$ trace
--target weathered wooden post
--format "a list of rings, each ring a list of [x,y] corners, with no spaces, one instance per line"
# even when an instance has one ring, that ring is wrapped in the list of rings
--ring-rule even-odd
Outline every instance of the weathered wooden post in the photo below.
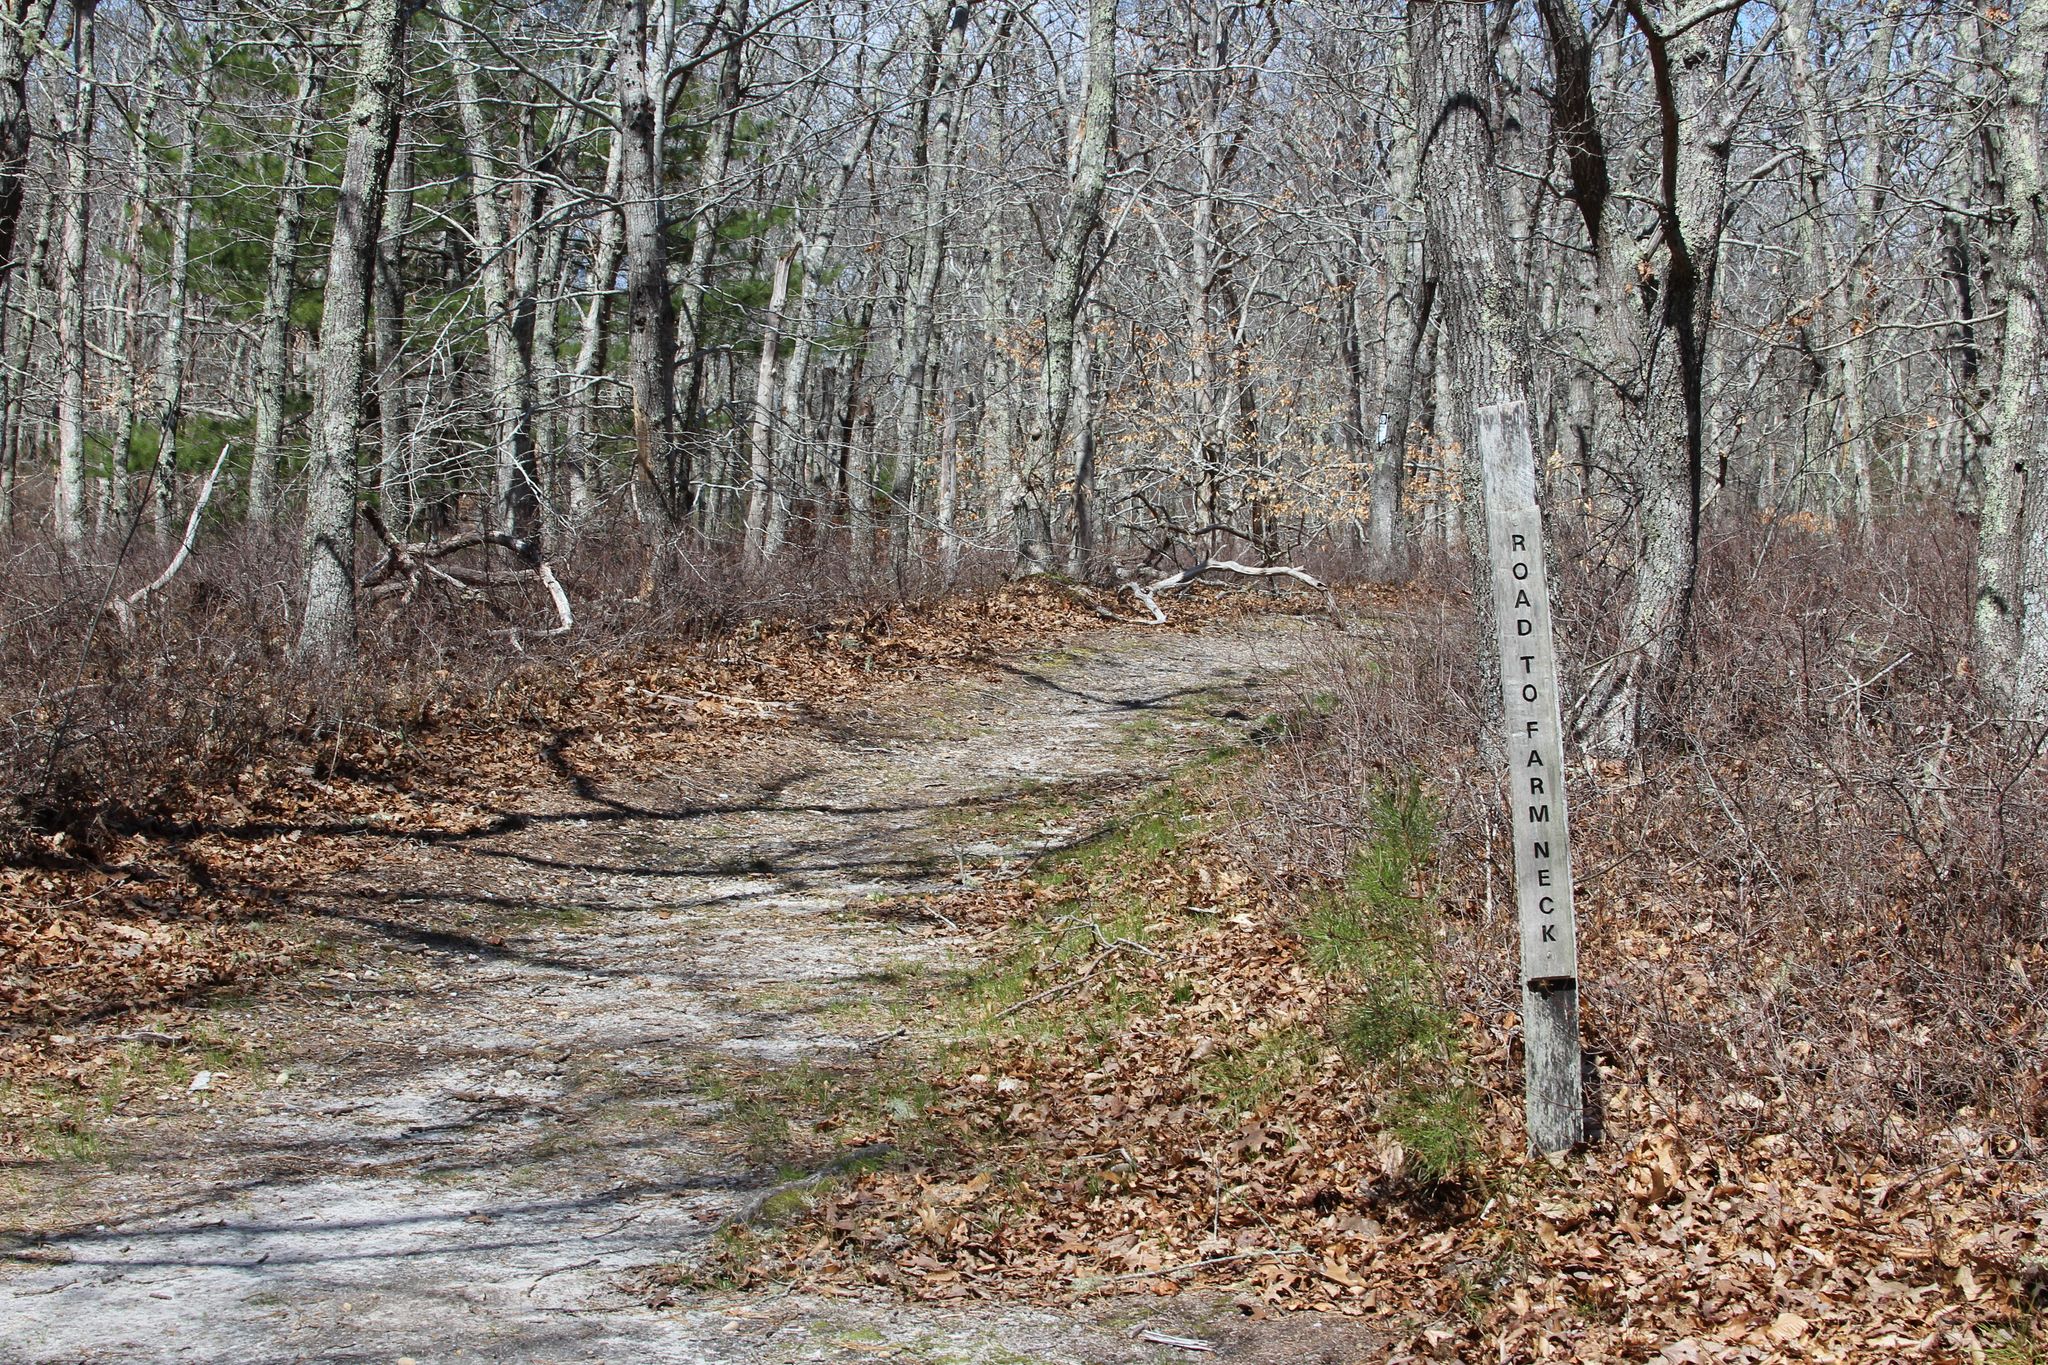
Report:
[[[1525,1067],[1526,1127],[1530,1148],[1545,1153],[1566,1151],[1584,1139],[1577,991],[1576,939],[1557,670],[1550,617],[1543,538],[1526,404],[1519,401],[1478,408],[1477,424],[1499,652],[1520,931]]]

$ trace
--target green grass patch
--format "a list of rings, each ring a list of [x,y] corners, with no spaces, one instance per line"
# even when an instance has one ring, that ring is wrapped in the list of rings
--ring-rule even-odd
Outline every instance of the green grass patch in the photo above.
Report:
[[[1985,1365],[2048,1365],[2048,1346],[2031,1322],[2014,1328],[1995,1329],[1994,1343],[1984,1354]]]
[[[1434,956],[1436,903],[1428,872],[1436,841],[1433,812],[1417,778],[1382,787],[1371,804],[1369,836],[1351,859],[1342,883],[1310,904],[1297,926],[1306,956],[1315,970],[1350,983],[1348,998],[1328,1024],[1330,1035],[1349,1062],[1388,1085],[1378,1118],[1409,1154],[1411,1175],[1428,1185],[1457,1180],[1476,1166],[1480,1153],[1481,1095],[1464,1077],[1455,1014],[1444,998]]]
[[[1391,1134],[1402,1144],[1412,1164],[1411,1173],[1425,1184],[1439,1184],[1458,1179],[1476,1167],[1481,1154],[1481,1125],[1483,1114],[1479,1090],[1469,1084],[1455,1083],[1438,1086],[1415,1086],[1403,1091],[1381,1116]]]
[[[1434,820],[1418,781],[1414,779],[1382,789],[1373,802],[1371,837],[1352,857],[1343,884],[1312,903],[1298,927],[1308,961],[1320,972],[1355,983],[1353,998],[1332,1025],[1332,1035],[1353,1063],[1368,1068],[1390,1066],[1403,1073],[1417,1063],[1446,1060],[1456,1019],[1442,1000],[1432,956],[1434,899],[1427,883],[1428,862],[1435,845]]]

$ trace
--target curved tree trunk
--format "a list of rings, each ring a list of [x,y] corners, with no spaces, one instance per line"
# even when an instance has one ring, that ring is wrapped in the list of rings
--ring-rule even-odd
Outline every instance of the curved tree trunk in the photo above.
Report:
[[[1673,674],[1689,618],[1697,564],[1703,449],[1703,390],[1720,242],[1727,214],[1729,165],[1737,109],[1726,70],[1737,18],[1733,12],[1710,14],[1668,36],[1659,30],[1638,0],[1626,4],[1648,52],[1661,133],[1657,236],[1643,248],[1607,216],[1611,191],[1606,149],[1591,87],[1592,51],[1576,7],[1563,0],[1538,0],[1557,72],[1555,105],[1559,139],[1576,203],[1590,238],[1602,314],[1603,369],[1614,389],[1596,433],[1603,465],[1621,470],[1635,498],[1635,576],[1623,621],[1621,650],[1594,680],[1581,720],[1589,748],[1607,755],[1635,752],[1654,694]]]

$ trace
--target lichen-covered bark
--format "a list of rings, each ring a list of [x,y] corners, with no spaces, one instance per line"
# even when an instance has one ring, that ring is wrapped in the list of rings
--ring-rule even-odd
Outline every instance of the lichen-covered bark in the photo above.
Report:
[[[2000,121],[2005,188],[2005,235],[1995,265],[2005,298],[2003,354],[1984,473],[1973,618],[1979,675],[1996,695],[2006,696],[2023,715],[2048,710],[2048,504],[2048,459],[2040,403],[2048,276],[2041,256],[2047,244],[2040,121],[2048,43],[2048,2],[2032,0],[2017,18]]]
[[[252,523],[265,524],[275,515],[276,488],[287,406],[290,312],[305,212],[306,168],[315,127],[315,111],[325,77],[313,64],[312,49],[302,49],[298,61],[298,91],[283,160],[283,180],[270,240],[264,297],[259,318],[259,351],[254,399],[254,429],[247,492],[247,516]]]
[[[296,652],[303,659],[332,667],[351,662],[355,653],[355,534],[358,437],[361,425],[365,343],[382,202],[394,153],[407,11],[398,0],[365,0],[356,36],[355,93],[349,115],[345,161],[336,199],[319,350],[306,525],[304,605]]]
[[[91,0],[81,0],[73,6],[71,36],[73,85],[60,122],[64,162],[61,262],[58,280],[58,341],[61,359],[58,399],[58,475],[55,530],[61,543],[74,546],[83,540],[86,532],[85,395],[89,350],[86,328],[86,271],[90,210],[90,148],[95,118],[95,9]]]

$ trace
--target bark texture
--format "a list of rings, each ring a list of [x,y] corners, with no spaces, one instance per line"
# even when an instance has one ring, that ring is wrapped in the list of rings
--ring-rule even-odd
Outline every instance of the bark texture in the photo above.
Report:
[[[348,139],[327,267],[306,520],[304,604],[296,651],[302,659],[332,667],[352,662],[356,651],[355,588],[355,536],[358,438],[361,426],[365,344],[382,204],[395,148],[408,9],[398,0],[365,0],[355,40],[355,92],[349,115]]]

